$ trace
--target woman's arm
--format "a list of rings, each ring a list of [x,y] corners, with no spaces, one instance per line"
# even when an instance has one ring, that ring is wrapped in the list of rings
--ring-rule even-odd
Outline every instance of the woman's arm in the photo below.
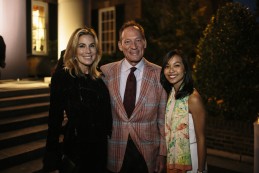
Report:
[[[206,158],[206,142],[205,131],[206,111],[202,101],[202,99],[200,95],[197,91],[198,90],[194,90],[194,91],[190,96],[188,101],[189,105],[189,111],[192,115],[194,124],[195,134],[196,134],[198,159],[198,170],[201,171],[205,170]]]

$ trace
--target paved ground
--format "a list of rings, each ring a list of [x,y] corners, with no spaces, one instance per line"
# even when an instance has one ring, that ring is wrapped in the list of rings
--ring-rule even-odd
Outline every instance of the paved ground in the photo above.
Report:
[[[213,156],[214,155],[209,155],[207,156],[208,168],[208,172],[211,173],[253,173],[253,166],[251,163],[247,163],[241,162],[234,160],[221,157]]]
[[[37,159],[18,166],[16,166],[6,170],[0,171],[2,173],[36,173],[40,170],[42,166],[41,159]],[[222,167],[216,166],[208,165],[208,172],[211,173],[251,173],[254,171],[248,169],[247,171],[243,172],[243,170],[239,170],[242,172],[230,170]],[[213,158],[208,159],[215,162],[215,163],[218,162],[217,159]],[[223,166],[227,167],[226,165],[230,164],[228,163],[230,162],[225,162],[225,164],[220,166]],[[221,160],[224,161],[224,160],[225,159]],[[52,173],[54,173],[53,171]]]
[[[253,165],[249,164],[241,163],[240,162],[224,158],[208,155],[207,157],[208,167],[208,172],[211,173],[253,173]],[[40,158],[41,159],[34,160],[5,170],[0,171],[2,173],[40,173],[39,171],[42,167],[42,159]],[[56,172],[51,172],[54,173]]]

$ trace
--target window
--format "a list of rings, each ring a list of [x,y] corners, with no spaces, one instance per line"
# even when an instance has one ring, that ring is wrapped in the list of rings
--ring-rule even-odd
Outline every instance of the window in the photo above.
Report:
[[[47,27],[48,12],[47,14],[48,8],[47,3],[36,1],[32,1],[32,54],[45,55],[47,54]]]
[[[101,47],[104,54],[111,54],[115,52],[116,50],[116,20],[115,7],[111,7],[107,8],[104,8],[99,10],[99,28],[99,38]]]

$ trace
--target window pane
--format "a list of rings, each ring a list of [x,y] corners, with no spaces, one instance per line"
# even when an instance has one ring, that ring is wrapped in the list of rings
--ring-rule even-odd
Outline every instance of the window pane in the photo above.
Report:
[[[32,4],[32,53],[35,54],[47,54],[47,32],[46,28],[47,22],[47,3],[35,1],[33,1]]]
[[[103,53],[110,54],[115,52],[115,47],[116,42],[115,33],[116,33],[115,26],[115,7],[111,7],[107,8],[104,8],[99,10],[99,16],[103,16],[102,17],[99,22],[99,36],[102,48]]]

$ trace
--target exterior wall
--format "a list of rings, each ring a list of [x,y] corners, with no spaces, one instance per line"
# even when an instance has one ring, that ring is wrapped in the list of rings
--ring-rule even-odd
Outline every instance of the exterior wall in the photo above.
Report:
[[[76,0],[78,1],[72,0],[58,0],[58,53],[59,53],[66,48],[68,41],[71,35],[74,31],[76,29],[84,26],[84,20],[83,16],[84,12],[83,0]],[[76,8],[76,12],[75,10]]]
[[[45,1],[47,0],[42,0],[42,2],[46,2],[48,10],[47,9],[48,14],[47,19],[47,29],[47,35],[46,39],[48,40],[47,43],[47,54],[34,54],[31,47],[32,41],[31,42],[32,36],[31,24],[32,20],[31,11],[31,6],[34,0],[26,0],[27,14],[26,18],[27,22],[27,51],[28,73],[28,77],[40,78],[43,77],[50,76],[56,64],[57,60],[57,7],[57,0],[51,0],[47,2]]]
[[[137,0],[133,0],[131,1],[126,1],[125,16],[125,21],[130,20],[137,19],[141,18],[141,1]]]
[[[0,0],[0,33],[3,37],[6,45],[6,66],[4,69],[0,68],[0,72],[1,74],[0,79],[10,79],[23,78],[28,76],[27,54],[26,53],[26,0]]]
[[[129,0],[131,1],[123,0],[109,0],[105,1],[101,0],[95,0],[93,1],[92,2],[92,9],[97,9],[102,8],[119,5],[124,5],[125,7],[125,14],[123,14],[125,19],[125,21],[130,20],[141,18],[141,0]]]

